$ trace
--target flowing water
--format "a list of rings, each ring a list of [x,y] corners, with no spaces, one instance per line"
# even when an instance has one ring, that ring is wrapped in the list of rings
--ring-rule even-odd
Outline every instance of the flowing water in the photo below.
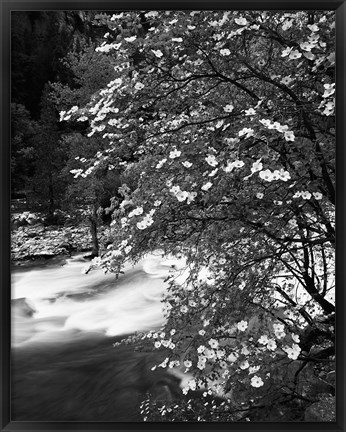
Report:
[[[179,381],[164,371],[151,372],[151,367],[163,358],[164,354],[141,351],[130,345],[113,346],[114,343],[135,332],[159,328],[164,322],[161,299],[166,289],[164,279],[178,262],[164,259],[159,253],[148,257],[134,267],[129,265],[117,280],[113,274],[106,275],[100,270],[94,270],[84,275],[82,269],[88,262],[80,255],[69,258],[65,264],[46,265],[13,269],[12,274],[12,342],[11,369],[12,421],[141,421],[138,410],[138,405],[148,391],[155,395],[170,395],[178,389]]]

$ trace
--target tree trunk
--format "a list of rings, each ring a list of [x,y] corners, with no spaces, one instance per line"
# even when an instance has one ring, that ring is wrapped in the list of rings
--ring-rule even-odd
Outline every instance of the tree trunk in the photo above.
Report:
[[[92,250],[91,254],[95,257],[99,255],[99,247],[97,233],[97,212],[95,207],[93,207],[93,212],[89,219],[90,219],[90,228],[92,240]]]
[[[49,202],[48,213],[49,217],[53,217],[54,211],[54,200],[53,181],[52,174],[51,171],[48,175],[48,194]]]

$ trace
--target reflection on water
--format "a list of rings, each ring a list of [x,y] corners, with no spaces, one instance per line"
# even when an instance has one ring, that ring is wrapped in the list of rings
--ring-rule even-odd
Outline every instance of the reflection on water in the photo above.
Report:
[[[164,322],[161,299],[166,287],[164,280],[175,263],[156,254],[148,257],[134,267],[129,266],[117,281],[114,275],[106,275],[100,270],[82,274],[86,261],[80,256],[71,257],[64,266],[38,267],[12,272],[12,420],[29,421],[140,421],[136,407],[146,391],[162,391],[156,389],[167,388],[171,393],[177,390],[178,380],[164,372],[151,372],[151,366],[161,360],[163,354],[135,351],[132,346],[113,347],[114,341],[133,332],[158,328]]]

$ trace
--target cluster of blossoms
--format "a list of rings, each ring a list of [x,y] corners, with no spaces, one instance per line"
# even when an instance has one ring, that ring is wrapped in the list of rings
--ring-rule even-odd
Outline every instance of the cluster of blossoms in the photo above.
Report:
[[[151,50],[156,57],[160,59],[162,56],[163,58],[163,54],[161,50],[152,50],[154,49]]]
[[[325,108],[322,110],[322,114],[329,116],[333,115],[335,111],[335,104],[334,100],[332,101],[323,101],[319,106],[320,109]]]
[[[143,209],[142,207],[138,207],[134,209],[128,214],[129,219],[130,218],[134,216],[138,216],[142,214],[143,214]]]
[[[143,83],[137,82],[134,87],[135,89],[135,90],[139,91],[143,89],[145,87]]]
[[[156,168],[158,169],[162,168],[162,166],[166,163],[167,159],[165,158],[163,159],[157,163]]]
[[[198,355],[197,356],[197,363],[196,365],[198,369],[203,370],[206,368],[206,364],[208,360],[213,361],[217,360],[219,361],[224,358],[225,354],[225,350],[221,348],[219,348],[218,341],[214,339],[210,339],[208,343],[209,347],[204,346],[206,345],[200,345],[196,350]]]
[[[183,163],[182,161],[182,165],[186,168],[190,168],[193,164],[192,163],[188,161],[184,161]]]
[[[72,169],[74,170],[70,170],[71,174],[74,174],[74,178],[79,178],[77,177],[82,176],[83,172],[83,169]]]
[[[333,84],[324,84],[324,92],[322,96],[324,98],[326,98],[330,96],[335,93],[335,83],[331,83]]]
[[[216,159],[214,155],[208,155],[205,159],[208,164],[213,167],[216,167],[218,165],[218,161]]]
[[[301,198],[308,200],[312,198],[312,195],[316,200],[320,200],[324,197],[323,196],[322,194],[318,192],[314,192],[310,193],[309,191],[297,191],[293,196],[294,199]]]
[[[262,335],[258,340],[259,343],[266,346],[267,349],[271,351],[275,351],[277,347],[276,341],[274,339],[270,338],[269,339],[267,335]]]
[[[284,170],[285,169],[276,170],[272,171],[268,169],[259,172],[259,177],[264,180],[269,182],[274,181],[281,180],[287,182],[291,177],[289,172]]]
[[[105,42],[103,42],[101,46],[97,47],[95,50],[96,52],[100,52],[107,53],[111,51],[112,50],[117,50],[120,48],[121,44],[117,44],[113,43],[108,44]]]
[[[292,346],[290,347],[286,345],[282,347],[282,350],[286,352],[289,359],[295,360],[298,358],[301,351],[301,349],[299,345],[297,344],[292,344]]]
[[[258,121],[264,125],[267,129],[274,130],[284,134],[284,137],[286,141],[293,141],[295,140],[295,136],[293,131],[287,130],[290,128],[286,125],[282,125],[278,122],[277,121],[273,122],[268,119],[262,119]]]
[[[264,385],[264,383],[261,377],[259,377],[255,375],[251,379],[251,386],[255,387],[256,388],[260,387]]]
[[[245,380],[255,389],[263,387],[271,375],[266,367],[262,371],[262,366],[253,362],[253,359],[267,355],[272,358],[276,352],[284,351],[289,359],[297,359],[300,353],[299,336],[294,333],[290,334],[293,344],[287,344],[286,340],[288,336],[285,331],[285,325],[280,322],[273,322],[272,327],[272,335],[264,334],[257,339],[257,344],[251,334],[253,330],[249,326],[249,322],[245,319],[234,323],[232,327],[227,329],[224,327],[212,330],[221,331],[223,335],[228,333],[238,339],[231,352],[217,336],[205,339],[210,330],[202,328],[197,333],[199,342],[201,337],[205,340],[194,348],[185,360],[178,361],[167,358],[156,367],[171,367],[179,366],[185,368],[184,373],[189,372],[194,367],[198,370],[197,375],[186,380],[183,389],[183,394],[198,389],[209,388],[207,394],[222,394],[224,382],[218,384],[220,388],[211,390],[214,380],[200,382],[198,377],[202,371],[209,378],[209,370],[218,370],[219,377],[227,381],[233,373],[237,373],[240,379]],[[154,340],[154,348],[162,347],[171,348],[172,336],[176,331],[173,328],[167,338],[164,332],[150,335]],[[181,313],[186,314],[191,309],[187,305],[179,303]],[[209,319],[204,319],[203,326],[211,324]],[[198,304],[193,299],[193,304],[188,303],[192,308]],[[207,274],[211,272],[206,268]]]
[[[226,173],[232,172],[234,168],[240,168],[244,166],[246,164],[242,161],[240,160],[236,160],[232,162],[231,161],[227,161],[227,165],[226,166],[222,168]]]
[[[235,22],[237,25],[244,26],[248,25],[248,22],[246,18],[242,17],[238,18],[235,18]]]
[[[248,108],[250,109],[245,110],[245,115],[248,116],[252,116],[256,114],[256,111],[252,108]]]
[[[87,274],[90,270],[96,267],[100,267],[102,264],[102,259],[99,257],[94,257],[88,264],[81,269],[81,273],[83,274]]]
[[[293,47],[286,47],[288,48],[284,49],[281,55],[283,57],[289,56],[287,57],[291,60],[300,59],[298,58],[302,57],[302,53],[297,50],[293,49]]]
[[[231,51],[228,49],[221,49],[220,51],[220,55],[225,56],[227,56],[231,54]],[[224,111],[229,112],[231,111],[227,111],[226,110]]]
[[[167,340],[165,332],[159,332],[151,331],[146,334],[143,338],[152,339],[154,347],[158,349],[162,347],[167,348],[173,350],[176,346],[172,339],[172,335],[173,336],[176,330],[172,329]],[[168,364],[171,369],[176,366],[180,366],[180,361],[176,360],[169,362],[171,360],[167,357],[163,362],[158,365],[153,367],[152,370],[154,370],[158,367],[166,368]]]
[[[178,201],[182,202],[186,200],[189,205],[195,198],[196,198],[197,194],[196,192],[191,192],[183,191],[181,190],[179,185],[175,185],[177,186],[173,186],[169,189],[172,194],[176,197]]]
[[[181,153],[182,152],[176,149],[174,149],[174,150],[170,152],[169,156],[172,160],[173,159],[180,157]]]
[[[255,135],[253,134],[255,133],[253,129],[251,128],[244,128],[238,132],[239,137],[244,136],[245,134],[245,138],[248,138]]]
[[[335,84],[333,83],[331,84],[324,84],[324,92],[322,96],[323,99],[319,106],[319,111],[320,109],[323,115],[329,116],[333,115],[335,111],[335,102],[334,97],[330,97],[335,93]]]
[[[70,110],[66,112],[67,111],[61,111],[60,114],[60,121],[66,120],[64,121],[66,121],[70,119],[72,115],[72,114],[76,113],[79,109],[78,106],[73,106]]]
[[[205,184],[201,186],[201,189],[204,191],[208,191],[213,185],[213,183],[209,182],[205,183]]]
[[[233,111],[234,107],[233,105],[229,104],[225,106],[224,106],[223,110],[227,113],[231,113]]]
[[[297,345],[300,341],[299,335],[297,335],[293,333],[291,333],[292,340],[293,340]]]
[[[75,174],[74,177],[74,178],[78,178],[80,175],[82,178],[86,178],[87,177],[95,171],[96,171],[97,166],[100,164],[100,161],[96,160],[93,164],[84,171],[81,169],[77,169],[69,171],[73,174]]]
[[[285,85],[289,85],[292,82],[294,82],[294,79],[290,77],[292,76],[290,75],[288,76],[286,76],[282,78],[280,82]]]
[[[125,254],[129,254],[131,251],[132,250],[132,246],[129,245],[125,247],[124,250]]]
[[[152,209],[141,221],[137,222],[136,226],[137,226],[138,229],[143,230],[154,223],[154,221],[152,217],[155,212],[155,209]]]
[[[247,329],[248,325],[248,322],[244,320],[243,320],[239,322],[238,321],[237,326],[238,330],[243,332]]]
[[[251,174],[248,176],[243,179],[248,179],[250,177],[256,172],[261,171],[263,167],[263,164],[261,162],[261,157],[259,160],[255,161],[252,165],[251,170]]]
[[[182,390],[183,394],[187,394],[189,390],[195,391],[197,386],[197,383],[195,379],[191,379],[187,382],[186,386],[184,386]]]
[[[285,337],[286,334],[284,330],[284,325],[280,323],[274,323],[273,326],[274,333],[277,339],[281,339]]]

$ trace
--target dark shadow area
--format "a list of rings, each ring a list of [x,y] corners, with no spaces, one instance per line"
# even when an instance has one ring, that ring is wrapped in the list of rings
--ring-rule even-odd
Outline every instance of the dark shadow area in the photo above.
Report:
[[[161,354],[135,351],[135,347],[126,345],[113,347],[114,339],[101,337],[95,334],[84,334],[80,340],[58,345],[50,344],[47,348],[40,345],[13,349],[11,362],[12,372],[12,421],[106,421],[125,422],[142,421],[139,411],[139,404],[144,398],[147,392],[156,393],[161,397],[162,391],[170,395],[177,393],[179,380],[163,371],[150,371],[151,367],[158,361]]]

